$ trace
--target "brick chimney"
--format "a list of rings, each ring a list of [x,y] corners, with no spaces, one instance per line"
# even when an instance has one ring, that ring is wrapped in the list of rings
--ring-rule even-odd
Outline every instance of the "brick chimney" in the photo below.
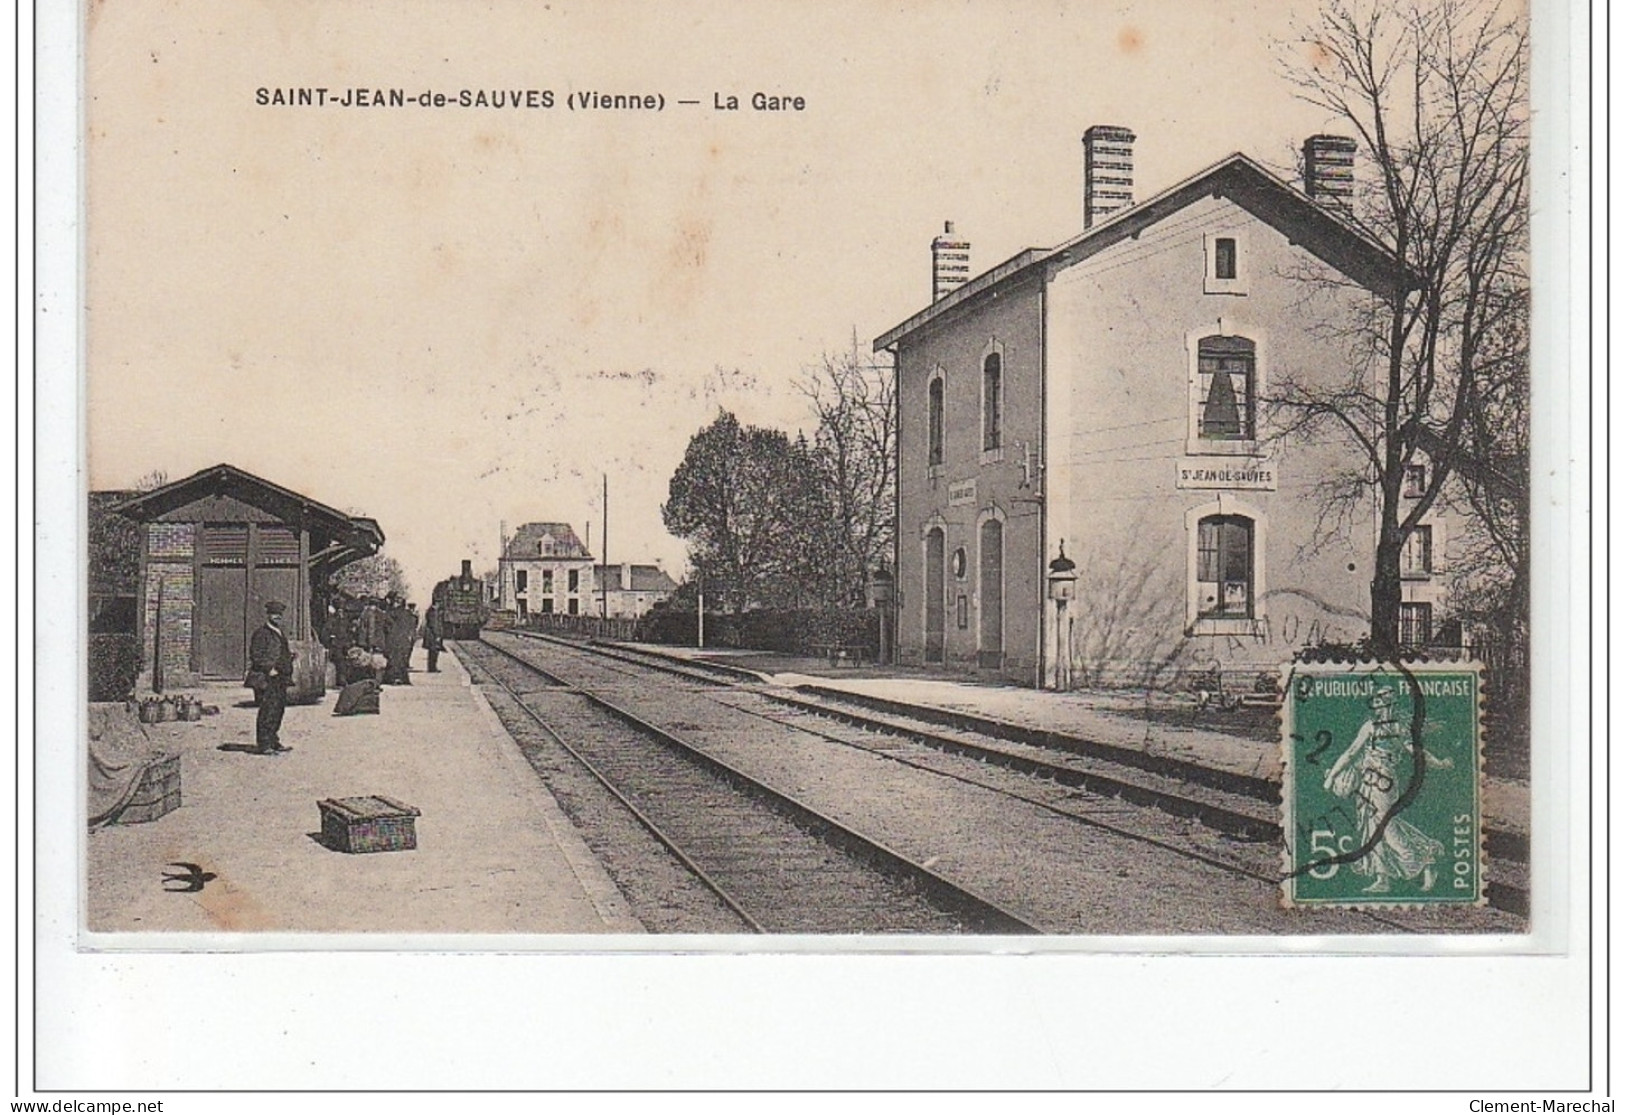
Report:
[[[1316,135],[1308,138],[1303,145],[1305,191],[1310,198],[1327,207],[1346,214],[1352,212],[1354,184],[1354,160],[1357,144],[1352,138],[1330,135]]]
[[[1084,157],[1084,228],[1091,228],[1112,214],[1133,205],[1133,146],[1136,136],[1129,128],[1113,125],[1096,125],[1087,129],[1083,135]]]
[[[944,233],[932,241],[933,301],[940,299],[965,283],[970,277],[970,243],[956,237],[953,222],[944,222]]]

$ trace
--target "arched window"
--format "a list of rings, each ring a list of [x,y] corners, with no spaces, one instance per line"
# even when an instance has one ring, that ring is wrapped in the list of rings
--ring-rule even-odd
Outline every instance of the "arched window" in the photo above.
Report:
[[[940,466],[943,462],[944,388],[944,382],[942,376],[935,376],[930,382],[928,390],[928,466]]]
[[[1002,394],[1002,359],[1000,353],[994,351],[983,360],[983,451],[996,450],[1002,446],[1002,416],[1001,412]]]
[[[1221,441],[1252,440],[1255,436],[1255,415],[1256,359],[1254,342],[1244,337],[1215,335],[1202,338],[1198,343],[1198,435],[1200,439]]]
[[[1198,520],[1196,586],[1198,591],[1197,610],[1201,618],[1251,618],[1254,613],[1255,586],[1254,545],[1254,521],[1242,515],[1211,515]]]

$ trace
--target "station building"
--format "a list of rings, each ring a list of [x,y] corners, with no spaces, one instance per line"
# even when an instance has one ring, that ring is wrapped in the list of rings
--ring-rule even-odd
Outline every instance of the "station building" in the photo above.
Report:
[[[594,557],[567,522],[533,522],[520,525],[512,537],[505,539],[498,565],[497,608],[523,621],[533,614],[597,614],[594,602]]]
[[[140,654],[137,691],[190,686],[209,679],[241,679],[246,671],[249,636],[265,619],[263,605],[274,598],[288,605],[284,629],[295,646],[315,641],[319,616],[325,615],[332,575],[351,562],[378,552],[385,538],[376,521],[350,515],[225,463],[120,502],[115,511],[140,526],[140,552],[136,586],[137,635]]]
[[[931,304],[877,339],[875,349],[894,353],[899,393],[898,648],[901,661],[980,670],[1029,685],[1060,686],[1151,680],[1171,665],[1275,668],[1301,645],[1366,635],[1376,530],[1374,509],[1355,521],[1330,524],[1321,481],[1350,461],[1345,445],[1280,437],[1260,403],[1273,381],[1344,383],[1363,373],[1348,341],[1359,306],[1391,294],[1394,260],[1348,217],[1355,151],[1351,140],[1319,135],[1305,143],[1305,183],[1300,189],[1238,152],[1142,202],[1133,202],[1133,132],[1103,125],[1084,133],[1083,231],[1055,248],[1027,250],[970,279],[967,243],[948,226],[932,247],[938,267]],[[1447,543],[1438,524],[1418,534],[1407,554],[1402,638],[1428,643]],[[1049,597],[1048,570],[1063,552],[1076,566],[1075,598],[1064,609]]]

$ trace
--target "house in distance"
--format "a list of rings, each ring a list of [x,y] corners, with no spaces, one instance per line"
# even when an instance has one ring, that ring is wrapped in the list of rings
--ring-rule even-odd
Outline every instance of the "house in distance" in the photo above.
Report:
[[[568,522],[532,522],[521,525],[511,538],[505,539],[498,565],[498,610],[510,613],[521,622],[536,614],[595,614],[592,555]]]
[[[593,614],[602,614],[610,618],[637,618],[646,614],[657,604],[669,599],[679,586],[660,566],[651,564],[620,563],[594,566],[594,576],[599,598],[593,607]]]

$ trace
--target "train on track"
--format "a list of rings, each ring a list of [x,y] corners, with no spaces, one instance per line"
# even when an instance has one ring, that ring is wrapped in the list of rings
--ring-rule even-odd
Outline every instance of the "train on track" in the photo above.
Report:
[[[464,559],[459,575],[439,582],[433,589],[432,601],[442,621],[445,637],[455,639],[474,639],[490,619],[491,612],[483,579],[473,575],[471,561]]]

